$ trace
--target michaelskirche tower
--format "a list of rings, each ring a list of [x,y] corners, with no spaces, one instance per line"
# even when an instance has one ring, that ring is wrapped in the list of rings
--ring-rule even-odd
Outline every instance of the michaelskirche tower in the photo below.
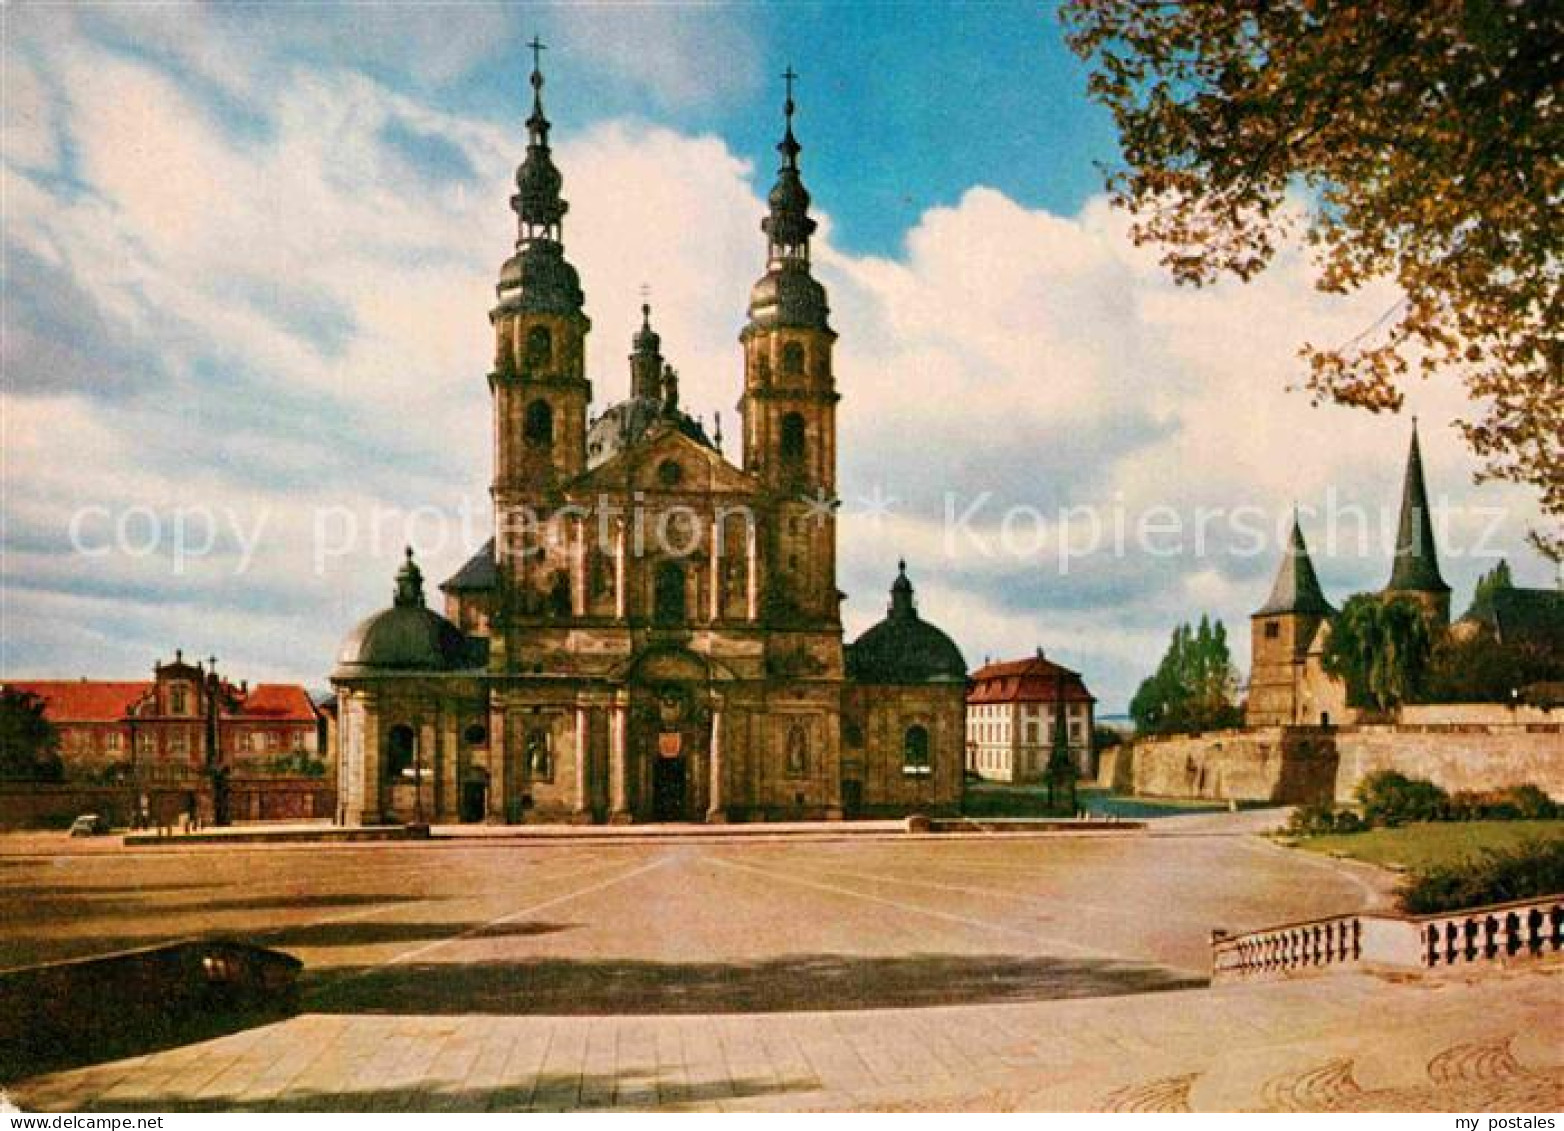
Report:
[[[1451,590],[1440,574],[1432,516],[1428,501],[1416,422],[1414,418],[1403,487],[1394,562],[1390,579],[1383,592],[1386,597],[1405,597],[1417,602],[1436,625],[1446,625],[1449,620]]]
[[[527,144],[511,203],[519,224],[515,251],[502,268],[493,311],[493,535],[444,585],[445,617],[423,607],[420,586],[403,583],[395,607],[371,618],[345,641],[332,679],[339,696],[339,753],[349,820],[570,821],[711,821],[956,811],[965,749],[965,666],[953,643],[915,613],[906,575],[899,576],[888,621],[860,642],[856,675],[846,671],[836,573],[836,386],[826,290],[811,274],[809,197],[800,171],[791,68],[788,72],[780,166],[761,227],[766,239],[766,272],[753,287],[742,334],[741,465],[731,464],[683,402],[679,376],[647,303],[630,338],[628,395],[592,414],[583,345],[590,326],[579,276],[565,255],[563,180],[550,148],[536,42]]]
[[[1310,652],[1322,627],[1334,613],[1322,591],[1295,512],[1288,549],[1276,576],[1268,601],[1251,616],[1251,675],[1244,717],[1249,726],[1290,725],[1309,721],[1307,666]]]

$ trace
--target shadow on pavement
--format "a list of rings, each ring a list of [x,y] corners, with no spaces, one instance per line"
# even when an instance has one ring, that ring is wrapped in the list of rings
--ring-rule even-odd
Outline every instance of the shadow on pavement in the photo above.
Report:
[[[754,1078],[689,1083],[659,1076],[655,1068],[628,1067],[614,1075],[572,1074],[543,1074],[494,1088],[380,1089],[333,1092],[291,1091],[276,1097],[245,1101],[221,1097],[196,1100],[187,1095],[138,1096],[103,1103],[101,1110],[186,1112],[199,1111],[247,1112],[264,1111],[319,1112],[443,1111],[454,1112],[515,1111],[556,1111],[618,1107],[654,1107],[665,1109],[705,1105],[741,1098],[819,1090],[820,1082],[812,1078],[781,1080]],[[90,1103],[79,1111],[100,1110]]]
[[[1036,1001],[1168,991],[1207,985],[1207,979],[1166,967],[1098,959],[989,955],[920,955],[882,958],[825,954],[794,956],[751,963],[667,963],[627,960],[581,961],[543,958],[508,962],[408,963],[393,966],[306,971],[300,982],[303,1008],[310,1012],[401,1014],[597,1015],[825,1011]]]
[[[574,929],[576,925],[529,921],[487,927],[481,922],[408,922],[360,920],[298,924],[257,932],[220,929],[192,932],[188,937],[236,938],[283,950],[315,948],[372,946],[381,944],[435,942],[472,931],[466,938],[520,938],[541,936]],[[141,935],[73,937],[21,936],[6,939],[0,946],[0,966],[13,966],[31,962],[77,958],[152,945],[167,939],[166,934],[152,933]]]

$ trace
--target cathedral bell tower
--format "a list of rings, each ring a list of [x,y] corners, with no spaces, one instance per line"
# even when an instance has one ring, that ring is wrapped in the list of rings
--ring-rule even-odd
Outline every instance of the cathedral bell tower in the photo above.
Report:
[[[500,513],[517,503],[534,505],[552,485],[584,471],[586,416],[592,390],[584,375],[584,338],[590,327],[577,270],[563,257],[562,224],[569,205],[561,198],[562,176],[553,163],[548,138],[550,127],[542,106],[541,44],[534,39],[533,108],[526,124],[530,136],[526,155],[516,174],[517,191],[509,203],[519,219],[516,252],[502,267],[497,290],[499,302],[490,314],[496,341],[494,369],[488,378],[494,399],[495,443],[494,499]]]
[[[772,619],[834,624],[839,618],[835,573],[836,392],[832,356],[836,333],[831,329],[825,288],[811,275],[809,241],[818,224],[809,216],[811,198],[802,181],[798,159],[801,148],[793,132],[795,73],[786,71],[785,131],[777,148],[783,159],[769,197],[769,214],[760,225],[767,238],[767,270],[752,288],[748,321],[740,336],[745,358],[745,383],[739,410],[743,418],[743,466],[759,478],[775,503],[774,519],[766,536],[768,561],[767,606]]]

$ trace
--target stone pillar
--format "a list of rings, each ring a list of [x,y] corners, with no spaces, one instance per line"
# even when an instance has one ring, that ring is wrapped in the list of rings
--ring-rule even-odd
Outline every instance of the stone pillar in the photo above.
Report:
[[[628,795],[628,704],[624,695],[616,695],[609,709],[610,733],[609,758],[610,790],[609,823],[629,823],[631,819]]]
[[[623,620],[627,615],[625,522],[621,520],[616,524],[614,538],[614,557],[616,618]]]
[[[725,770],[722,746],[723,734],[723,717],[721,699],[714,696],[711,717],[711,733],[708,759],[709,769],[708,805],[705,819],[707,823],[722,823],[726,822],[724,779]]]
[[[720,541],[722,532],[719,519],[714,517],[711,526],[708,568],[709,587],[708,620],[716,622],[721,614],[722,582],[722,557]]]
[[[491,701],[488,731],[488,763],[486,767],[489,773],[488,791],[486,799],[487,818],[490,823],[502,823],[505,816],[504,800],[508,786],[508,733],[505,714],[499,706]]]
[[[571,555],[571,591],[573,615],[580,617],[586,614],[588,592],[587,559],[585,536],[585,517],[576,516],[572,525],[573,543]]]
[[[591,819],[591,801],[589,783],[589,707],[579,700],[575,708],[574,751],[575,793],[573,809],[573,820],[580,823],[589,823]]]
[[[363,768],[359,797],[360,813],[359,824],[382,824],[385,818],[384,777],[379,719],[380,702],[378,697],[366,697],[362,701],[362,723],[361,738],[363,754]]]
[[[433,720],[421,722],[417,732],[415,766],[420,767],[419,772],[415,779],[415,802],[411,817],[417,820],[421,809],[421,819],[426,823],[432,823],[436,817],[435,800],[435,785],[438,775],[440,750],[437,726]]]
[[[746,544],[747,568],[747,594],[746,617],[751,622],[757,621],[759,612],[757,537],[756,523],[752,521],[747,525]]]
[[[459,811],[461,756],[465,727],[459,710],[452,704],[447,704],[442,708],[441,747],[440,771],[436,779],[436,792],[435,813],[443,820],[456,820],[460,815]]]

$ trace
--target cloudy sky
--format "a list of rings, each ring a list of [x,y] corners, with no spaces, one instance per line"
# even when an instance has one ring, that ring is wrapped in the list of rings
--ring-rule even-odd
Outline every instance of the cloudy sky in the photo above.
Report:
[[[764,252],[758,223],[774,169],[783,66],[800,70],[798,130],[822,228],[815,255],[840,334],[842,567],[849,635],[879,618],[898,556],[907,556],[924,614],[955,636],[971,663],[1042,648],[1085,673],[1107,711],[1120,711],[1176,621],[1208,612],[1227,621],[1246,664],[1248,614],[1264,599],[1295,502],[1332,598],[1382,584],[1410,421],[1312,405],[1294,391],[1301,342],[1344,342],[1375,321],[1395,297],[1387,291],[1334,300],[1313,293],[1307,260],[1291,254],[1249,287],[1174,288],[1102,198],[1096,163],[1114,159],[1113,135],[1052,19],[1027,4],[581,7],[454,3],[202,7],[183,5],[9,5],[4,8],[3,626],[0,676],[139,676],[174,649],[218,655],[233,676],[323,684],[338,640],[356,620],[386,603],[400,545],[411,536],[432,579],[445,577],[486,534],[491,287],[514,238],[509,182],[524,145],[526,39],[544,37],[547,102],[571,208],[565,235],[595,322],[587,360],[600,406],[626,393],[625,355],[644,284],[690,411],[732,422],[741,374],[736,337]],[[1412,396],[1445,535],[1443,568],[1463,609],[1476,575],[1507,555],[1521,583],[1550,585],[1553,575],[1522,541],[1538,512],[1526,491],[1471,483],[1474,465],[1449,426],[1462,404],[1455,388],[1429,384]]]

